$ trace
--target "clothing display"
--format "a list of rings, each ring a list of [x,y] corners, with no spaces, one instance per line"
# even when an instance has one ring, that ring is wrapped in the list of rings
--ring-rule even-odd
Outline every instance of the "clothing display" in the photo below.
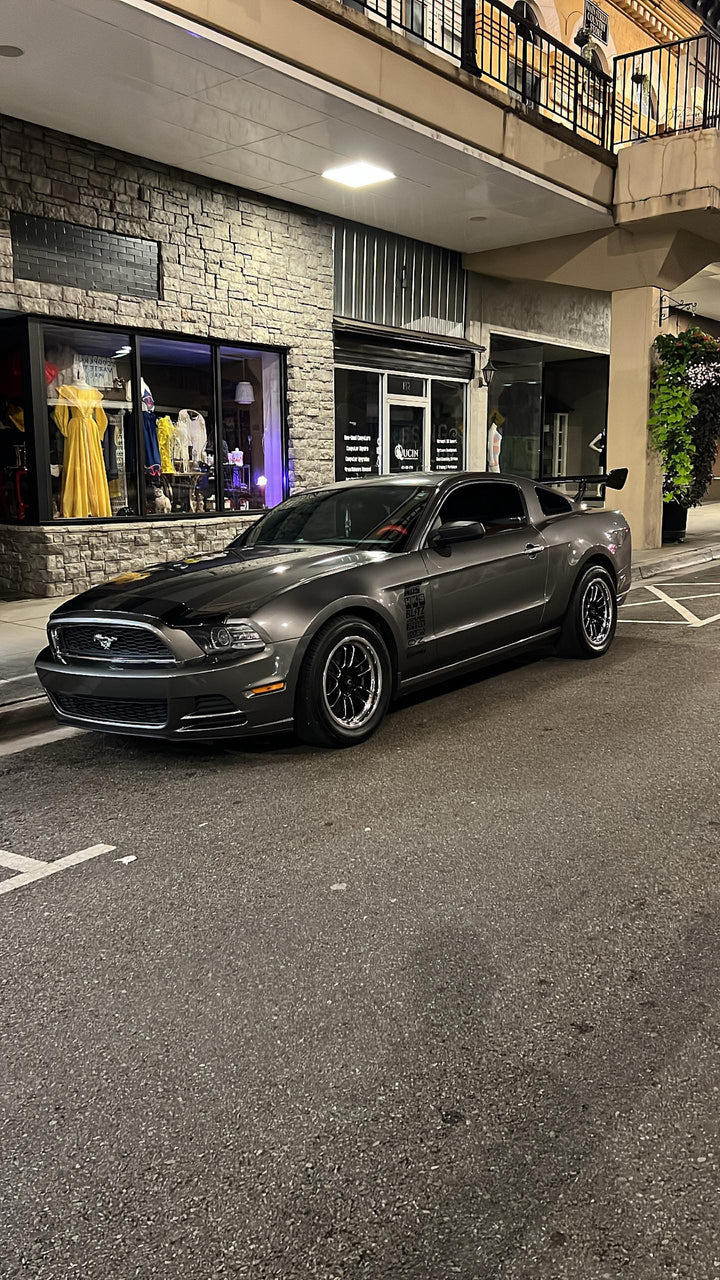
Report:
[[[205,419],[198,411],[182,409],[179,414],[176,426],[176,437],[178,453],[182,461],[197,463],[206,459],[207,434]]]
[[[102,447],[102,441],[109,422],[102,405],[102,394],[90,385],[62,385],[58,390],[58,403],[54,411],[54,418],[65,440],[63,459],[60,511],[64,518],[78,518],[110,516],[112,512]]]
[[[148,478],[159,479],[162,470],[160,453],[158,441],[158,433],[156,419],[154,413],[144,409],[142,414],[145,463],[145,471]]]
[[[169,416],[165,415],[157,419],[156,426],[162,473],[166,475],[171,475],[175,473],[172,455],[172,444],[175,433],[175,426]]]

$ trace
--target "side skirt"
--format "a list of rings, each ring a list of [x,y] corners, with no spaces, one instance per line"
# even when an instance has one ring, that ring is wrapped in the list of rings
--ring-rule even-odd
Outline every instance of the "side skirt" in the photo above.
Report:
[[[461,675],[465,672],[488,665],[560,634],[560,626],[548,629],[525,638],[455,663],[450,664],[401,680],[399,686],[399,695],[427,684]]]

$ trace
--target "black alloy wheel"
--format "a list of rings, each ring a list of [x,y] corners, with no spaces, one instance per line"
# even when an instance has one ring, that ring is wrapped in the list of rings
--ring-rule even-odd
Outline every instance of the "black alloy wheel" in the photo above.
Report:
[[[592,564],[582,571],[575,585],[563,623],[558,649],[562,656],[590,659],[602,656],[610,647],[616,630],[618,614],[616,586],[610,571],[598,564]]]
[[[380,725],[387,711],[392,695],[393,671],[387,646],[380,632],[364,619],[345,616],[332,620],[318,632],[309,646],[299,678],[295,715],[295,728],[300,739],[313,745],[339,747],[356,745],[370,737]]]

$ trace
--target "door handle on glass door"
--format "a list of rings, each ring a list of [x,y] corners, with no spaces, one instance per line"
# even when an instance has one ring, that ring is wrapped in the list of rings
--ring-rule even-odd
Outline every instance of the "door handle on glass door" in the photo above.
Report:
[[[525,554],[532,558],[541,552],[544,548],[542,544],[527,543],[524,549],[524,554]]]

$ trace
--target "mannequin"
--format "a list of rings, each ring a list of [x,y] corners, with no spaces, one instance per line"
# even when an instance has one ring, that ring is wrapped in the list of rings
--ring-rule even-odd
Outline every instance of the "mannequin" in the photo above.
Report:
[[[102,441],[108,425],[108,420],[102,405],[102,394],[86,383],[83,376],[71,385],[63,385],[58,390],[58,403],[54,411],[54,418],[64,439],[61,500],[60,508],[63,518],[109,517],[112,513],[107,478],[103,456]]]
[[[504,420],[495,412],[491,416],[488,428],[487,453],[487,463],[489,472],[500,473],[500,456],[502,444],[502,427]]]

